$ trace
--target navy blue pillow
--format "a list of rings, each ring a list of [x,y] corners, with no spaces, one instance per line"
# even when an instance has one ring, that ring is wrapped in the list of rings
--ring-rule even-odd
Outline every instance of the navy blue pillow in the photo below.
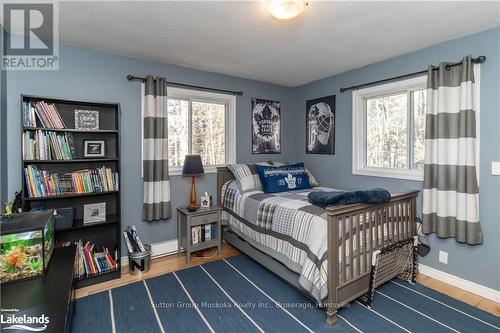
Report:
[[[311,188],[308,176],[303,163],[299,163],[281,166],[272,166],[256,165],[256,170],[262,183],[263,191],[266,193],[274,193],[294,190],[307,189]]]

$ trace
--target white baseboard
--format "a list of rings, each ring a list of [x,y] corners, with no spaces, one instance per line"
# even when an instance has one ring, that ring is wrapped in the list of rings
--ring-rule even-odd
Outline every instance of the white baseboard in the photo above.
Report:
[[[499,303],[500,303],[500,291],[487,287],[481,285],[476,283],[442,271],[436,269],[426,265],[418,264],[419,272],[423,274],[454,286],[475,294],[493,301]]]
[[[178,241],[177,239],[173,239],[168,241],[156,243],[151,244],[152,250],[152,258],[156,258],[172,254],[176,252],[177,252]],[[128,264],[128,257],[124,255],[121,259],[122,266],[127,266]]]

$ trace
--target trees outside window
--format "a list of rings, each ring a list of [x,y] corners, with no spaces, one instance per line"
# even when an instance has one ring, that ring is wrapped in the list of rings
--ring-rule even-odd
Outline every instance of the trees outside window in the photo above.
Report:
[[[425,130],[426,82],[425,76],[420,78],[415,78],[358,90],[353,92],[353,174],[420,180],[423,178]]]
[[[192,154],[200,155],[206,172],[215,172],[215,167],[235,162],[235,133],[236,129],[235,118],[235,111],[236,101],[233,95],[186,89],[174,87],[169,87],[167,100],[168,120],[168,150],[170,175],[181,175],[185,155]]]

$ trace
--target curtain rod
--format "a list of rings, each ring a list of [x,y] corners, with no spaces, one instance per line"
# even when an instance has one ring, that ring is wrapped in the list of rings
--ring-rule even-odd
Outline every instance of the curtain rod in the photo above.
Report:
[[[237,95],[243,95],[243,91],[236,91],[214,88],[199,86],[180,83],[172,82],[167,82],[167,85],[179,87],[190,88],[198,90],[210,91],[215,92],[230,94]],[[140,77],[134,76],[129,74],[126,78],[130,81],[135,80],[144,82],[147,79],[144,77]]]
[[[349,90],[356,90],[362,87],[374,85],[403,78],[408,77],[425,74],[429,71],[427,70],[423,70],[421,71],[415,72],[384,79],[371,82],[363,84],[350,86],[351,87],[340,88],[340,92],[342,93]],[[486,56],[480,56],[476,58],[472,58],[472,63],[482,63],[486,61]],[[448,70],[452,67],[458,66],[462,64],[462,62],[459,62],[455,63],[451,63],[447,65],[446,66],[447,71]],[[432,70],[438,70],[439,68],[437,67]]]

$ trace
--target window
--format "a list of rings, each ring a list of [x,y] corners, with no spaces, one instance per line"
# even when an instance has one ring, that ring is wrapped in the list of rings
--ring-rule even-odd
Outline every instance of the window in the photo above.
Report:
[[[353,174],[417,180],[423,180],[425,128],[426,80],[425,76],[410,79],[358,90],[353,92]]]
[[[206,172],[215,172],[215,166],[222,165],[235,162],[235,97],[231,95],[169,87],[167,100],[168,118],[168,135],[169,169],[171,175],[181,175],[185,154],[197,154],[201,156]]]

